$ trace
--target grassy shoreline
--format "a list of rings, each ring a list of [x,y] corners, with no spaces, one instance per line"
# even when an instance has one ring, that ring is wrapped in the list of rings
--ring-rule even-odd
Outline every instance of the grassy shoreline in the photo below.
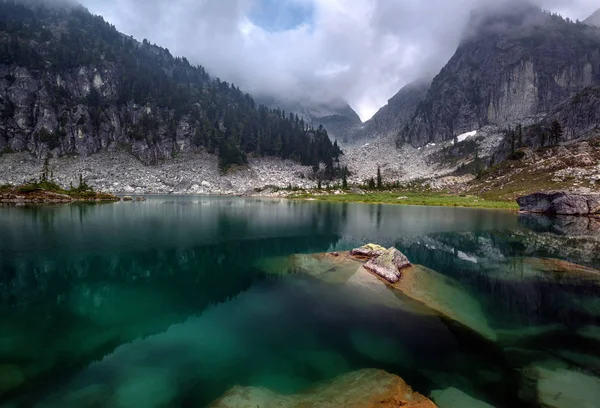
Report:
[[[347,192],[340,194],[327,193],[327,192],[292,194],[287,198],[303,200],[313,200],[342,203],[392,204],[399,205],[439,206],[446,207],[481,208],[494,209],[513,210],[517,211],[519,207],[515,201],[493,201],[471,195],[460,195],[443,193],[425,192],[393,191],[386,191],[384,192],[366,192],[363,194]]]

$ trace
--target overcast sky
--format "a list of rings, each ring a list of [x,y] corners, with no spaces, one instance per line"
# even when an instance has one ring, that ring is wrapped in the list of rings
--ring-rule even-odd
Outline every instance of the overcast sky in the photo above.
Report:
[[[420,77],[433,76],[453,54],[461,34],[474,7],[509,0],[169,0],[81,0],[93,13],[102,15],[121,31],[140,40],[145,38],[170,50],[174,55],[187,57],[190,62],[203,65],[212,75],[236,84],[252,94],[267,94],[294,99],[323,101],[341,99],[347,101],[365,121],[405,84]],[[536,0],[545,7],[573,19],[584,19],[600,6],[599,0]]]

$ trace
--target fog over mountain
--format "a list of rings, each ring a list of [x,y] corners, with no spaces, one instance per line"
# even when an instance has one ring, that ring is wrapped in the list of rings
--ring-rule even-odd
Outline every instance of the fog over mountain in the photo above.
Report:
[[[174,0],[167,2],[158,0],[81,0],[93,12],[103,16],[120,30],[141,40],[145,38],[167,48],[176,55],[186,56],[192,63],[203,64],[211,74],[236,84],[252,94],[273,96],[292,101],[324,102],[345,99],[365,121],[405,84],[420,77],[433,77],[452,55],[474,9],[491,5],[508,7],[509,0],[432,0],[425,2],[417,0],[281,0]],[[540,5],[570,18],[583,20],[599,7],[596,0],[536,0]]]

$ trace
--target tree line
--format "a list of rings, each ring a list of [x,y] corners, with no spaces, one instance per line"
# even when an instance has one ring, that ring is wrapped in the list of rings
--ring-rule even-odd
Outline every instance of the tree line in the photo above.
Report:
[[[134,141],[145,140],[149,145],[160,143],[159,127],[166,125],[166,133],[175,140],[178,125],[184,121],[192,127],[191,145],[218,155],[220,164],[223,169],[233,165],[247,163],[248,155],[275,156],[314,166],[325,163],[327,178],[336,176],[333,163],[337,161],[342,153],[336,142],[332,143],[324,127],[310,128],[298,115],[256,104],[253,98],[235,85],[210,76],[203,67],[193,65],[185,58],[174,58],[168,49],[161,48],[145,40],[141,43],[118,32],[113,26],[79,6],[60,7],[6,0],[0,2],[0,64],[27,68],[42,78],[47,78],[46,86],[57,113],[84,103],[88,107],[91,125],[87,130],[88,136],[94,137],[108,119],[108,109],[116,106],[122,114],[122,121],[129,137]],[[109,96],[92,86],[84,100],[69,91],[69,84],[59,85],[50,79],[78,72],[81,67],[110,72],[107,84],[112,91]],[[160,117],[153,112],[138,118],[129,117],[125,108],[132,105],[155,106],[169,114]],[[64,123],[59,123],[58,129],[41,134],[40,140],[52,148],[58,146],[64,134]],[[10,118],[15,111],[14,101],[0,99],[0,111],[4,118]],[[6,78],[11,84],[16,79],[12,78]]]

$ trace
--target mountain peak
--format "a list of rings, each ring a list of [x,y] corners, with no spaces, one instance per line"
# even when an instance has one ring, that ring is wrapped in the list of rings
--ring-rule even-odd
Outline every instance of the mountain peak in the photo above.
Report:
[[[585,20],[584,19],[584,23],[590,25],[600,27],[600,9],[598,9],[590,16]]]

